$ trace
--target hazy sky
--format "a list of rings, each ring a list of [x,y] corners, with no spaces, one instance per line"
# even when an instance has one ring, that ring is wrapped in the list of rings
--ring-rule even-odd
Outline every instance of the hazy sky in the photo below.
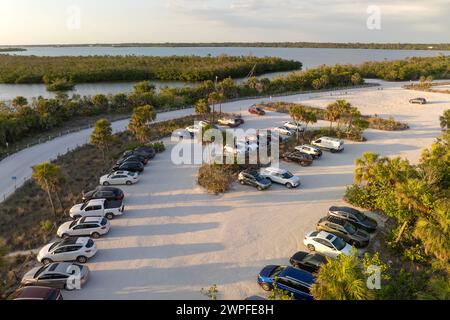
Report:
[[[308,0],[107,0],[0,0],[0,44],[6,45],[23,44],[88,43],[153,42],[189,42],[266,41],[369,42],[450,42],[450,0]],[[367,21],[370,16],[377,19],[379,9],[380,20],[370,20],[372,29],[367,28]]]

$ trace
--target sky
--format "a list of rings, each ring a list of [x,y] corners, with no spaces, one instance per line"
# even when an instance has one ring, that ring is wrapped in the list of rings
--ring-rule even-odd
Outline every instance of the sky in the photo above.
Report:
[[[295,0],[94,0],[0,0],[0,45],[66,44],[89,43],[175,42],[270,42],[295,41],[330,42],[379,42],[450,43],[450,0]]]

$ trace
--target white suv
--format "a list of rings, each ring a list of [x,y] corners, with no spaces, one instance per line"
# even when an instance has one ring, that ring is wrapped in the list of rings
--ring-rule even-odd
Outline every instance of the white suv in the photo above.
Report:
[[[38,254],[37,259],[40,263],[46,264],[54,262],[76,261],[80,263],[86,263],[88,259],[94,256],[97,252],[97,248],[94,241],[88,237],[80,237],[76,238],[69,238],[62,241],[59,241],[48,244],[41,249]]]
[[[303,132],[305,131],[305,127],[302,124],[294,122],[295,121],[289,121],[284,123],[284,127],[285,127],[290,130],[294,130],[296,132],[297,130],[301,132]]]
[[[295,151],[296,150],[302,153],[311,155],[314,159],[319,158],[322,156],[322,151],[318,148],[308,145],[303,145],[295,147]]]
[[[335,138],[327,137],[322,137],[310,143],[312,144],[312,145],[325,150],[328,150],[333,153],[336,152],[340,152],[344,150],[344,140]]]
[[[286,170],[273,167],[268,167],[266,168],[262,168],[260,171],[260,175],[268,179],[272,182],[273,182],[284,185],[288,188],[294,188],[300,186],[300,179],[298,176],[294,176],[293,174]]]
[[[57,232],[58,237],[65,238],[72,236],[90,236],[94,238],[98,238],[102,235],[104,235],[108,233],[110,229],[110,225],[109,220],[103,217],[84,217],[76,220],[63,223],[58,229]]]
[[[323,231],[312,231],[307,234],[304,239],[304,243],[310,251],[315,251],[334,258],[341,254],[347,255],[347,256],[351,255],[352,246],[346,242],[342,239],[330,233]]]

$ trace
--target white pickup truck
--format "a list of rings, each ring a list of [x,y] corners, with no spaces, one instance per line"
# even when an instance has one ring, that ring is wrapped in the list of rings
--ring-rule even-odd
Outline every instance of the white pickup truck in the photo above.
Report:
[[[82,217],[92,216],[101,217],[105,217],[110,220],[117,216],[122,215],[124,211],[124,206],[122,200],[114,200],[98,199],[94,199],[96,200],[91,200],[84,203],[75,205],[70,209],[69,213],[72,218],[76,219]]]

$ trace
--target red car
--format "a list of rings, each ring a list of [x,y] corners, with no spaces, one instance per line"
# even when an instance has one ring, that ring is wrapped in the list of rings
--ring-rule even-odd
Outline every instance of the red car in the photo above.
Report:
[[[249,113],[253,114],[260,115],[260,116],[265,115],[265,111],[261,108],[256,106],[257,105],[254,105],[252,106],[248,109]]]
[[[10,296],[9,295],[8,300],[64,300],[59,289],[45,287],[33,286],[29,287],[24,287],[20,288]]]

